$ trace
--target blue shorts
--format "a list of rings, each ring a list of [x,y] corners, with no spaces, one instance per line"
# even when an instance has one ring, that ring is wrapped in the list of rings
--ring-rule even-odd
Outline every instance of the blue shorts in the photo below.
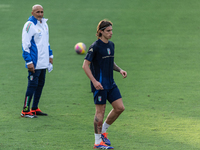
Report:
[[[93,93],[94,97],[94,103],[97,104],[106,104],[106,100],[107,100],[111,103],[118,99],[122,98],[122,97],[119,90],[117,86],[116,86],[111,89],[100,90],[96,91]]]

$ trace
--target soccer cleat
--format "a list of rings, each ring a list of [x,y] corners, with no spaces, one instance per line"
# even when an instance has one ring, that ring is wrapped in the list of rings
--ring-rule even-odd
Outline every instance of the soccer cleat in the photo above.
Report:
[[[36,115],[48,116],[48,114],[44,113],[38,108],[36,110],[32,110],[31,108],[31,113],[35,114]]]
[[[22,109],[21,116],[21,117],[30,118],[37,118],[37,116],[35,115],[29,111],[30,112],[24,112]]]
[[[110,140],[107,138],[107,134],[109,133],[103,133],[102,132],[101,137],[103,141],[103,143],[104,141],[106,145],[110,146],[111,144]]]
[[[115,149],[113,147],[106,145],[102,140],[100,144],[94,144],[94,149]]]

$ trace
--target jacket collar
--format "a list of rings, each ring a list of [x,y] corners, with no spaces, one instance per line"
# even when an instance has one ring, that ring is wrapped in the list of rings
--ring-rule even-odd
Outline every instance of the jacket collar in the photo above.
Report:
[[[38,21],[34,16],[30,16],[28,19],[28,21],[30,21],[34,23],[36,25]],[[48,19],[42,18],[42,21],[46,22]]]

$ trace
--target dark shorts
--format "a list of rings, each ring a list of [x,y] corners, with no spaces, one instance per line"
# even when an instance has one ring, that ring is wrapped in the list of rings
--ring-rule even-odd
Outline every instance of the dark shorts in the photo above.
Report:
[[[97,104],[106,104],[106,100],[107,100],[111,103],[118,99],[122,98],[122,97],[119,90],[117,86],[116,86],[111,89],[100,90],[96,91],[93,93],[94,97],[94,103]]]

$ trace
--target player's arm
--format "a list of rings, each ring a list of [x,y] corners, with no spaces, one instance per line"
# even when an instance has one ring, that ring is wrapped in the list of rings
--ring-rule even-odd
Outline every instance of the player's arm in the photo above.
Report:
[[[48,44],[49,54],[49,61],[52,65],[53,63],[53,52],[51,48],[50,49],[49,38],[49,34],[47,36],[48,40]],[[47,23],[46,25],[48,32],[49,33],[49,29]]]
[[[26,63],[28,70],[34,73],[35,71],[35,69],[33,63],[32,58],[30,54],[30,50],[29,47],[31,46],[31,42],[30,42],[32,37],[34,34],[33,23],[29,21],[30,22],[26,22],[23,28],[22,33],[22,47],[23,53],[22,55]]]
[[[83,66],[82,67],[86,74],[93,84],[96,89],[99,90],[103,90],[103,87],[100,82],[97,81],[92,74],[92,73],[89,66],[90,66],[91,62],[85,59],[83,63]]]
[[[119,67],[117,66],[115,62],[114,61],[113,70],[114,70],[118,72],[120,72],[120,73],[123,77],[124,78],[128,77],[127,76],[127,72],[123,70]]]

